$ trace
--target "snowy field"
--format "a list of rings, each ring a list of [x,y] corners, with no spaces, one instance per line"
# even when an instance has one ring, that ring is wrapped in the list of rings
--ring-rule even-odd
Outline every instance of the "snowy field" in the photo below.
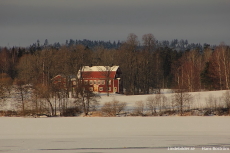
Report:
[[[187,152],[208,152],[213,153],[226,152],[230,152],[230,125],[230,116],[220,117],[213,116],[211,117],[179,117],[173,116],[175,117],[62,117],[40,118],[5,117],[0,117],[0,153],[4,152],[9,153],[121,153],[142,153]],[[189,149],[189,151],[175,151],[172,149]],[[206,151],[203,149],[211,149],[211,151]]]
[[[193,98],[192,99],[190,105],[191,108],[202,108],[209,107],[207,104],[207,99],[211,96],[217,99],[218,105],[219,106],[223,107],[225,105],[223,101],[224,100],[221,100],[222,95],[226,92],[226,90],[223,90],[219,91],[212,91],[194,92],[190,92]],[[138,101],[141,101],[146,102],[148,97],[150,96],[154,96],[157,94],[138,95],[129,95],[115,94],[111,94],[108,96],[105,94],[100,94],[101,98],[99,99],[99,103],[101,107],[105,102],[110,102],[114,100],[114,99],[119,101],[122,102],[126,102],[127,104],[126,110],[127,109],[132,109],[135,107],[135,103]],[[2,107],[0,107],[0,110],[17,110],[16,103],[18,103],[16,99],[12,97],[6,100],[6,105]],[[174,93],[169,89],[162,89],[161,92],[168,100],[167,101],[168,105],[171,105],[171,100],[173,97]],[[72,102],[76,99],[70,98],[69,97],[68,104],[70,106],[74,106],[76,105]],[[50,101],[53,101],[53,106],[54,104],[54,99]],[[47,107],[49,107],[49,106],[47,102]]]
[[[208,106],[207,105],[207,99],[211,96],[217,99],[218,105],[222,106],[225,105],[223,101],[221,99],[222,95],[226,92],[226,90],[222,90],[220,91],[212,91],[194,92],[190,92],[190,93],[192,96],[191,104],[191,108],[201,108],[210,107]],[[132,108],[135,106],[135,102],[140,101],[146,102],[146,101],[149,96],[153,96],[157,94],[139,95],[125,95],[115,94],[111,94],[109,97],[105,95],[101,95],[100,103],[101,105],[107,102],[113,101],[113,99],[115,99],[122,102],[126,102],[127,104],[127,109]],[[169,104],[174,94],[170,89],[162,89],[161,92],[165,97],[167,97]]]

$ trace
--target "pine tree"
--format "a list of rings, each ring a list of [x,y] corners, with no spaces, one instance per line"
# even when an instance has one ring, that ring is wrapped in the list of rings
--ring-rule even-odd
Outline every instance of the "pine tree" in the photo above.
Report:
[[[202,71],[200,75],[201,79],[201,83],[204,85],[205,89],[211,90],[212,84],[212,80],[209,74],[209,62],[206,62],[204,70]]]

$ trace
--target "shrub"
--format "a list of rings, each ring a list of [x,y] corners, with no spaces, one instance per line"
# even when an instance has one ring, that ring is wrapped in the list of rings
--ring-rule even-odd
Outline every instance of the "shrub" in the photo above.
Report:
[[[111,101],[113,102],[107,102],[102,106],[101,111],[105,116],[114,116],[119,115],[119,113],[123,111],[123,109],[124,111],[127,104],[126,102],[120,102],[116,100]]]

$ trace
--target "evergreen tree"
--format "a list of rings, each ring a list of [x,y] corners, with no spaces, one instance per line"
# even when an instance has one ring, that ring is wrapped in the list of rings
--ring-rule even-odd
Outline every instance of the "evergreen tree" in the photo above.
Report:
[[[212,84],[212,80],[209,74],[209,62],[206,62],[205,64],[205,68],[204,69],[201,73],[200,75],[201,79],[201,83],[203,84],[205,89],[211,90]]]
[[[49,44],[47,39],[45,39],[44,45],[46,48]]]

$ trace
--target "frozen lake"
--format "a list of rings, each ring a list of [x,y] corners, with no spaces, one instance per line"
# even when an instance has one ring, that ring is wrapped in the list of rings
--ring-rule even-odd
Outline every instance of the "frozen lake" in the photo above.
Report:
[[[220,152],[230,152],[230,125],[230,116],[224,117],[177,117],[172,117],[73,117],[41,118],[30,118],[8,117],[0,117],[0,152],[14,153],[22,153],[26,152],[31,153],[56,153],[60,152],[71,153],[115,153],[119,152],[132,153],[142,153],[171,152],[167,149],[191,149],[189,150],[196,149],[192,152],[204,152],[204,149],[212,149],[211,153]],[[175,153],[179,151],[171,151]]]

